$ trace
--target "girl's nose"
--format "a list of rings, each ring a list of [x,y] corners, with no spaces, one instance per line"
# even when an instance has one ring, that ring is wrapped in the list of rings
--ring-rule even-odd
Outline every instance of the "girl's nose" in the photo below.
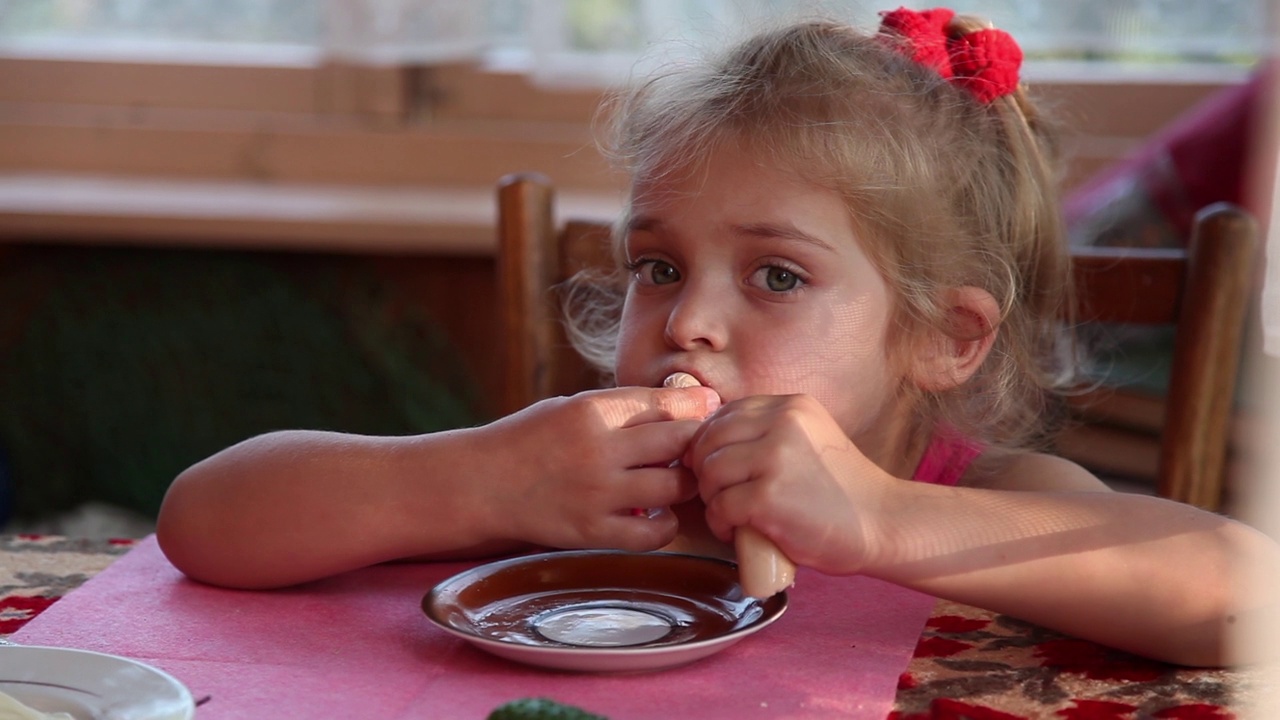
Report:
[[[666,340],[672,347],[682,350],[706,349],[716,351],[723,349],[727,340],[727,320],[728,305],[726,301],[717,302],[713,293],[689,285],[673,307],[667,321],[664,334]]]

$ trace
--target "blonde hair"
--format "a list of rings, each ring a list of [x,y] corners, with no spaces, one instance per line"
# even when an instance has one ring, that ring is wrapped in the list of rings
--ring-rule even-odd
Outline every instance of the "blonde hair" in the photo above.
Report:
[[[958,331],[944,292],[949,288],[975,286],[990,292],[1001,308],[1000,326],[992,350],[977,373],[959,388],[936,394],[905,387],[924,426],[943,421],[962,433],[997,448],[1023,448],[1044,436],[1044,416],[1063,374],[1058,350],[1062,314],[1069,301],[1069,263],[1057,200],[1057,142],[1022,88],[987,104],[900,53],[885,35],[868,35],[841,23],[804,22],[755,36],[702,66],[678,69],[651,79],[616,99],[610,157],[631,175],[633,188],[674,172],[687,172],[721,144],[742,143],[767,160],[842,195],[865,242],[867,253],[894,293],[894,327],[888,353],[910,353],[911,341],[927,328],[956,338]],[[599,283],[589,311],[575,301],[571,330],[580,349],[602,366],[612,365],[620,299],[601,304]],[[959,34],[983,25],[973,18],[956,17],[947,32]]]

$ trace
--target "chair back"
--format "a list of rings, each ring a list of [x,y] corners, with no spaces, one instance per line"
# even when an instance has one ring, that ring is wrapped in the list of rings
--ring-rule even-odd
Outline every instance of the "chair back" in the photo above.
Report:
[[[570,394],[602,385],[602,378],[572,347],[566,336],[558,288],[581,269],[608,268],[612,261],[610,245],[611,227],[607,221],[571,220],[557,227],[554,215],[554,191],[547,177],[536,174],[520,174],[503,177],[498,188],[498,246],[497,267],[499,302],[504,343],[503,381],[499,409],[504,416],[546,397]]]
[[[1239,207],[1221,204],[1206,208],[1195,217],[1195,230],[1186,248],[1166,249],[1073,247],[1077,321],[1176,326],[1169,393],[1163,398],[1144,399],[1136,419],[1128,392],[1103,386],[1072,397],[1071,404],[1080,421],[1079,428],[1099,431],[1067,433],[1060,452],[1100,472],[1134,471],[1122,461],[1130,451],[1117,446],[1114,457],[1097,451],[1099,444],[1105,448],[1110,425],[1150,440],[1149,473],[1159,495],[1215,510],[1221,503],[1230,421],[1250,285],[1249,270],[1256,257],[1257,233],[1255,221]],[[557,287],[581,268],[607,268],[612,261],[608,220],[571,220],[557,225],[552,183],[537,173],[503,177],[498,188],[498,261],[499,297],[506,348],[501,410],[506,415],[541,399],[599,386],[601,379],[574,351],[565,336]]]
[[[1153,477],[1157,494],[1216,511],[1222,507],[1235,394],[1242,355],[1244,327],[1253,285],[1251,281],[1259,243],[1257,223],[1249,213],[1235,205],[1219,202],[1197,212],[1190,237],[1183,248],[1077,247],[1072,250],[1078,321],[1150,326],[1169,325],[1175,327],[1167,391],[1162,396],[1105,385],[1070,399],[1080,424],[1063,435],[1059,449],[1062,454],[1101,471]]]

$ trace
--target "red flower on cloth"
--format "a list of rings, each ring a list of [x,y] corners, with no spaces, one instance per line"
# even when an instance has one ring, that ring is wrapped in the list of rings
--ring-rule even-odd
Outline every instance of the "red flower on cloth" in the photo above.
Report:
[[[969,618],[957,615],[943,615],[931,618],[926,622],[927,626],[943,633],[963,633],[976,631],[986,628],[991,622],[987,619]]]
[[[948,657],[972,648],[971,644],[948,638],[936,637],[925,637],[918,642],[914,652],[914,657],[920,658],[935,657]]]
[[[928,711],[923,713],[904,713],[896,711],[890,713],[887,720],[1029,720],[1026,716],[1012,714],[973,704],[951,699],[935,699],[930,705]]]
[[[1067,720],[1132,720],[1133,714],[1138,708],[1136,706],[1125,703],[1108,701],[1076,699],[1072,701],[1072,707],[1061,709],[1054,714]]]
[[[0,599],[0,633],[7,634],[15,632],[59,599],[55,597],[34,596],[30,597],[18,596],[4,599]]]
[[[897,685],[897,690],[909,690],[919,686],[919,682],[914,675],[908,672],[904,672],[900,674]]]
[[[1234,715],[1221,707],[1207,704],[1186,704],[1163,709],[1154,713],[1153,717],[1163,720],[1234,720]]]
[[[1037,645],[1034,652],[1041,658],[1043,667],[1056,667],[1064,671],[1079,674],[1091,679],[1142,681],[1151,681],[1160,678],[1170,670],[1163,664],[1112,650],[1092,642],[1069,638],[1045,641]]]

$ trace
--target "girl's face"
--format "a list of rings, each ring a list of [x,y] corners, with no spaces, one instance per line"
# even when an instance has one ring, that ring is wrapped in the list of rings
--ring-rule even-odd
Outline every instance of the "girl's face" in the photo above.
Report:
[[[616,367],[618,384],[658,386],[671,371],[684,370],[719,392],[725,402],[758,394],[809,394],[822,403],[854,441],[879,431],[902,377],[892,370],[885,347],[891,306],[888,287],[862,250],[848,210],[839,194],[756,162],[755,154],[726,147],[712,154],[701,171],[675,174],[634,191],[625,251],[631,275],[623,311]]]

